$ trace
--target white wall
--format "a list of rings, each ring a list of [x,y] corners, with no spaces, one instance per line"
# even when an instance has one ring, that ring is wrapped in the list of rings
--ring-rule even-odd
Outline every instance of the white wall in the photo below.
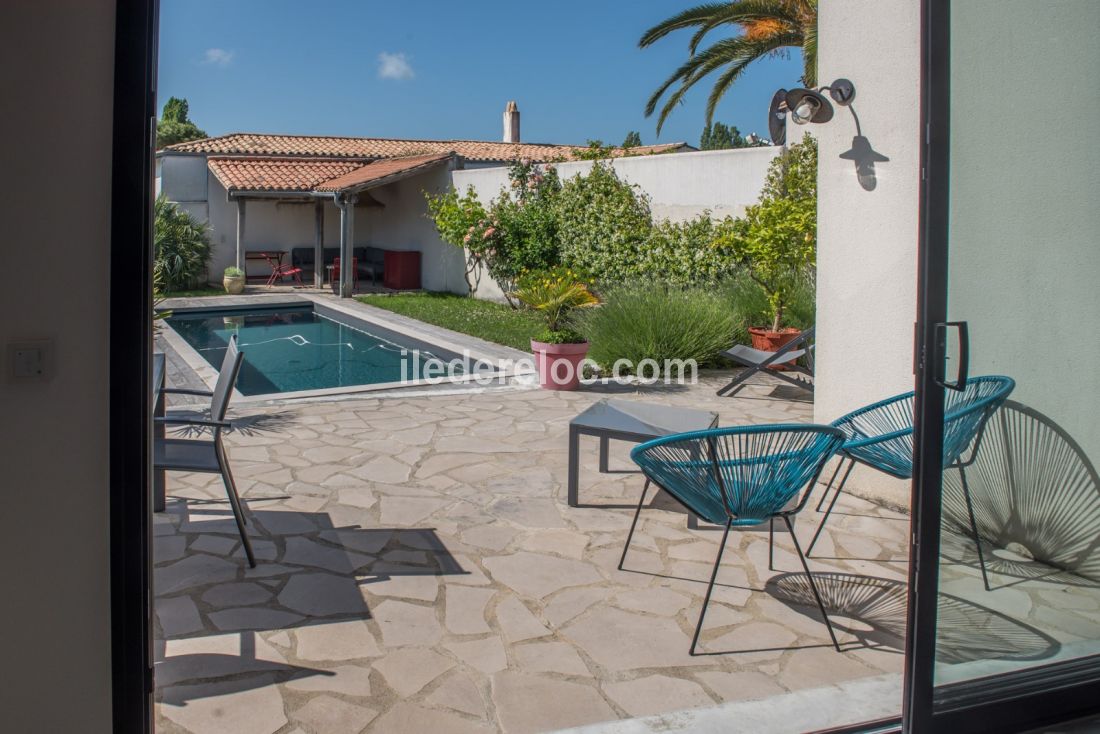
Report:
[[[951,215],[949,281],[949,316],[970,322],[972,374],[1006,373],[1018,382],[1013,398],[1047,415],[1073,436],[1095,463],[1100,464],[1100,370],[1100,341],[1095,332],[1100,316],[1096,284],[1100,274],[1100,145],[1100,87],[1095,80],[1100,54],[1095,35],[1100,28],[1100,4],[1094,0],[1063,0],[1043,4],[1041,19],[1034,18],[1034,4],[1020,0],[969,0],[953,5]],[[991,110],[1005,111],[991,121]]]
[[[649,197],[654,218],[676,221],[690,220],[706,212],[715,218],[743,215],[746,207],[756,202],[763,186],[770,163],[781,150],[777,147],[755,148],[628,157],[613,160],[612,165],[622,179],[638,186]],[[453,175],[454,186],[462,193],[472,186],[482,203],[487,204],[509,185],[508,167],[457,170]],[[483,271],[477,294],[482,299],[501,300],[504,296],[496,283]],[[587,172],[594,166],[592,161],[555,164],[563,180]]]
[[[855,84],[854,109],[873,148],[891,160],[876,164],[877,181],[869,191],[856,178],[854,162],[838,158],[851,147],[856,126],[849,111],[839,107],[832,122],[812,127],[819,141],[818,267],[815,420],[827,423],[854,408],[913,388],[913,328],[916,312],[917,245],[918,241],[920,29],[919,3],[909,0],[822,0],[819,7],[819,79],[824,85],[842,76]],[[849,481],[853,491],[874,496],[896,505],[908,504],[908,485],[859,468]],[[801,128],[792,125],[787,132],[791,139],[801,134]]]
[[[56,375],[47,383],[14,385],[0,375],[0,456],[3,524],[0,545],[5,570],[0,605],[4,671],[0,685],[0,729],[10,732],[109,732],[111,724],[111,700],[108,455],[108,327],[114,8],[113,0],[70,0],[62,2],[0,2],[0,86],[4,91],[4,114],[0,116],[0,169],[6,172],[2,200],[4,284],[0,291],[0,353],[12,339],[51,338],[56,346]]]

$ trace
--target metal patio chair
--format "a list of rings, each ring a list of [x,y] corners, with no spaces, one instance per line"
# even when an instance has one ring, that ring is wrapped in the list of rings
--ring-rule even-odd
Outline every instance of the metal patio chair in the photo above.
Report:
[[[756,426],[710,429],[659,438],[635,447],[630,454],[647,478],[619,565],[621,570],[650,485],[655,484],[690,511],[710,522],[725,526],[689,652],[694,655],[729,533],[732,528],[769,524],[769,568],[773,566],[774,522],[778,518],[782,519],[792,539],[834,646],[840,649],[820,595],[794,532],[791,518],[805,506],[816,480],[827,461],[843,443],[844,435],[838,428],[816,425],[762,425]]]
[[[717,391],[717,395],[725,397],[732,396],[755,374],[763,371],[772,376],[809,391],[813,392],[813,381],[814,368],[813,349],[814,327],[810,327],[775,352],[758,350],[748,346],[739,344],[721,354],[727,358],[745,367],[731,382]],[[785,370],[771,369],[772,365],[785,365]],[[806,366],[796,363],[801,357],[805,357]]]
[[[237,492],[222,440],[222,431],[232,425],[224,420],[230,398],[241,367],[243,356],[237,345],[237,337],[234,333],[230,338],[215,387],[213,392],[178,388],[164,388],[163,393],[211,396],[209,418],[197,418],[178,416],[166,416],[155,420],[166,425],[179,425],[210,429],[212,439],[158,438],[154,444],[154,468],[162,470],[221,474],[238,530],[250,567],[256,566],[252,548],[246,529],[247,522],[243,510],[242,502]]]
[[[911,480],[913,472],[914,392],[910,391],[869,405],[848,414],[830,424],[844,432],[845,441],[839,452],[841,458],[815,509],[821,510],[838,475],[847,459],[847,466],[806,552],[810,555],[856,463],[860,463],[897,478]],[[945,405],[943,449],[943,467],[959,469],[971,528],[977,548],[984,582],[989,587],[981,544],[975,521],[971,497],[965,471],[980,444],[983,428],[990,417],[1005,401],[1016,385],[1013,379],[1003,376],[985,376],[968,379],[962,390],[948,390]],[[970,448],[970,459],[961,458]]]

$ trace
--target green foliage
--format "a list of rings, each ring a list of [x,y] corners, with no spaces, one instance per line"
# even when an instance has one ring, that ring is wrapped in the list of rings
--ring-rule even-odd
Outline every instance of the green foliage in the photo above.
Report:
[[[732,278],[721,284],[720,288],[731,307],[735,325],[733,341],[737,343],[749,343],[748,328],[769,322],[774,316],[767,292],[746,272],[740,272]],[[784,320],[785,325],[802,330],[813,326],[815,322],[815,286],[811,277],[805,276],[793,280],[789,291]]]
[[[492,250],[486,257],[489,273],[507,295],[515,289],[516,279],[525,271],[547,270],[559,264],[558,221],[554,204],[562,186],[554,166],[540,166],[525,160],[513,164],[509,171],[510,190],[501,193],[490,205],[490,218],[495,230],[491,240]]]
[[[604,160],[612,157],[614,146],[606,145],[600,140],[590,140],[587,141],[587,147],[583,149],[573,149],[572,153],[575,159],[582,160]]]
[[[460,196],[454,186],[435,196],[425,192],[429,212],[427,216],[432,219],[442,240],[446,243],[463,250],[465,258],[464,276],[470,296],[476,292],[485,254],[491,247],[490,239],[494,233],[489,231],[488,215],[471,185],[465,195]]]
[[[211,253],[211,247],[208,236],[208,225],[199,222],[161,195],[154,201],[154,279],[162,283],[166,292],[190,289],[205,281],[208,263]]]
[[[723,123],[718,122],[705,126],[700,139],[700,150],[716,150],[746,147],[747,143],[736,126],[727,126]]]
[[[189,118],[189,106],[186,99],[171,97],[164,106],[161,119],[157,125],[157,148],[188,141],[206,138],[208,134],[196,126]]]
[[[622,282],[638,275],[637,263],[642,259],[644,247],[652,229],[652,220],[648,198],[620,179],[611,165],[597,162],[587,175],[570,178],[563,185],[557,201],[558,233],[561,250],[561,262],[593,275],[599,282]]]
[[[715,364],[721,351],[730,347],[734,333],[735,322],[728,298],[721,289],[705,287],[678,288],[658,283],[642,282],[612,288],[602,293],[602,305],[579,314],[576,327],[592,343],[589,356],[605,369],[611,369],[618,359],[628,360],[636,367],[643,359],[655,359],[663,370],[665,360],[696,360],[701,367]]]
[[[552,332],[570,332],[569,320],[574,311],[596,305],[599,301],[573,269],[561,266],[549,270],[524,273],[520,278],[514,295],[523,304],[541,314],[545,320],[547,331]],[[562,333],[554,343],[565,343],[577,341],[573,333]]]
[[[802,142],[791,147],[787,154],[773,161],[760,202],[747,208],[744,218],[735,222],[730,233],[720,242],[719,249],[727,251],[766,292],[771,312],[771,328],[776,331],[782,326],[792,292],[815,266],[816,244],[816,142],[807,135]]]
[[[639,131],[629,131],[620,147],[624,149],[628,149],[641,146],[643,145]]]
[[[235,266],[230,266],[225,269],[223,275],[226,277],[240,277],[246,275],[242,269]]]
[[[446,293],[418,292],[387,295],[380,294],[359,296],[358,300],[366,304],[411,317],[423,322],[436,325],[524,351],[529,351],[531,339],[536,337],[545,327],[544,319],[538,314],[525,309],[515,310],[503,304]]]

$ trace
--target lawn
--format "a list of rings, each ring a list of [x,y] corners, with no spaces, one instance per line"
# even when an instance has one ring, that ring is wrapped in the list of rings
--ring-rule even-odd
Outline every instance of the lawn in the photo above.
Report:
[[[391,295],[371,294],[356,297],[360,302],[429,323],[524,351],[530,351],[530,339],[545,328],[545,323],[536,313],[514,310],[507,305],[452,294],[427,292]]]

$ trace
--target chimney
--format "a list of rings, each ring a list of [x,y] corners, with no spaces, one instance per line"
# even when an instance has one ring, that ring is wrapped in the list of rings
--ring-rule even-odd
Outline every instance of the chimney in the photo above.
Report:
[[[508,143],[520,143],[520,113],[514,100],[507,103],[503,116],[503,142]]]

